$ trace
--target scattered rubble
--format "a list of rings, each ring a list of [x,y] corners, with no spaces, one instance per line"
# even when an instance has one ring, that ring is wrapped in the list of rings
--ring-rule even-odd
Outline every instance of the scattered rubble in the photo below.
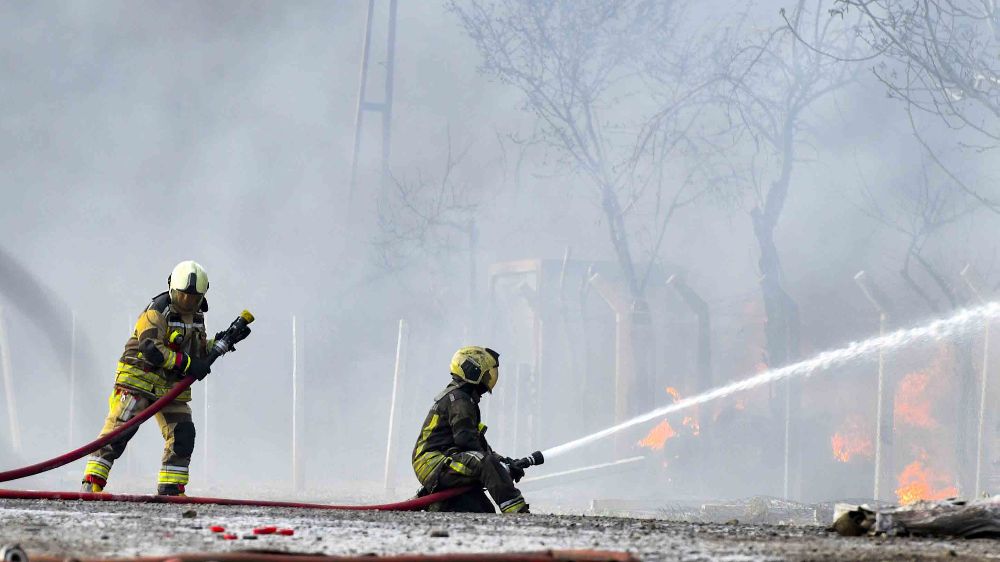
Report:
[[[893,506],[875,509],[865,505],[838,505],[833,527],[842,536],[858,536],[866,534],[880,534],[889,536],[954,537],[971,539],[980,538],[1000,538],[1000,495],[970,502],[954,499],[939,501],[921,501],[905,506]]]
[[[760,524],[813,525],[819,524],[820,513],[823,508],[819,505],[799,503],[766,496],[755,496],[747,499],[730,502],[710,503],[703,504],[700,509],[700,520],[706,522],[719,522],[740,521],[745,523]]]

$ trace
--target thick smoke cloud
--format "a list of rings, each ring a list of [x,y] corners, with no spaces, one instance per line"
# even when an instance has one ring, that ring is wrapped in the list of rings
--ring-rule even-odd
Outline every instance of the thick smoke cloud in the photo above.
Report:
[[[398,320],[410,324],[409,353],[401,389],[396,469],[400,493],[416,487],[406,458],[431,398],[447,381],[447,360],[460,344],[503,342],[501,388],[484,402],[491,437],[518,457],[613,423],[615,316],[586,280],[595,270],[616,283],[621,279],[602,204],[574,163],[535,140],[541,126],[518,88],[490,74],[455,10],[435,1],[399,3],[390,180],[380,181],[378,116],[367,113],[355,199],[349,204],[351,157],[366,2],[332,2],[68,2],[46,5],[9,3],[0,7],[0,47],[6,78],[0,93],[0,301],[9,338],[25,461],[46,458],[67,448],[70,424],[78,443],[98,430],[118,355],[134,320],[179,260],[197,259],[211,275],[209,332],[221,329],[244,307],[257,315],[253,336],[216,367],[206,385],[196,385],[194,406],[199,435],[193,466],[193,492],[291,494],[292,362],[304,381],[303,414],[307,493],[345,496],[381,493]],[[864,269],[898,302],[900,326],[935,314],[898,275],[912,240],[896,226],[910,221],[895,197],[899,186],[921,181],[939,187],[950,179],[923,159],[904,112],[865,66],[855,80],[808,108],[788,199],[775,232],[786,288],[801,308],[803,357],[875,333],[879,320],[852,279]],[[696,392],[695,317],[665,281],[676,272],[710,304],[715,385],[738,379],[761,369],[765,345],[758,256],[751,223],[752,178],[765,187],[775,178],[735,173],[673,216],[655,253],[657,203],[649,194],[635,200],[635,263],[654,264],[649,299],[653,306],[656,406],[670,402],[665,386]],[[706,498],[781,492],[773,477],[782,442],[767,421],[777,388],[746,395],[747,418],[738,417],[735,400],[700,414],[701,427],[716,443],[706,454],[692,437],[668,445],[667,453],[633,450],[656,460],[629,486],[610,478],[538,491],[550,505],[581,505],[593,495],[635,494],[638,486],[655,488],[658,499],[684,496],[700,471],[696,491]],[[543,344],[553,353],[541,376],[532,442],[514,435],[511,407],[517,371],[536,365],[538,341],[523,288],[490,285],[490,265],[521,260],[561,261],[569,248],[571,258],[562,299],[543,323],[571,326]],[[804,468],[831,466],[829,436],[872,381],[868,364],[809,382],[803,397]],[[967,303],[957,272],[970,262],[988,279],[996,275],[995,214],[971,206],[921,242],[922,247]],[[717,57],[729,56],[785,24],[776,1],[690,7],[684,37],[716,37]],[[123,490],[151,492],[161,442],[155,429],[143,428],[112,478]],[[637,78],[617,92],[602,128],[628,123],[663,99],[655,83]],[[974,151],[954,151],[945,127],[926,120],[919,125],[965,177],[992,177],[994,163]],[[369,97],[381,99],[386,6],[377,2]],[[804,500],[866,494],[845,470],[826,483],[801,486]],[[721,167],[752,153],[760,139],[735,135],[718,154]],[[75,419],[68,419],[70,321],[75,313],[77,334]],[[703,467],[724,462],[727,438],[752,467],[740,476]],[[81,464],[16,485],[74,487]],[[615,452],[605,445],[567,457],[560,469],[609,461]],[[708,153],[689,151],[667,164],[666,181],[678,181]],[[718,106],[697,122],[717,132],[740,125]],[[934,351],[918,350],[894,367],[901,373],[929,363]],[[415,189],[416,209],[400,207],[400,190]],[[919,267],[914,275],[927,287],[934,281]],[[297,351],[292,348],[292,317],[296,318]],[[651,428],[627,435],[635,443]]]

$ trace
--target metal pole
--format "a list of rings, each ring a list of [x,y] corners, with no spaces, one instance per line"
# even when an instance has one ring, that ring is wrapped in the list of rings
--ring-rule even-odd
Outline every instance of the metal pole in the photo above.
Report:
[[[21,437],[15,399],[12,371],[10,360],[10,348],[9,341],[3,320],[3,310],[0,308],[0,368],[3,372],[4,393],[6,398],[6,402],[8,414],[8,424],[10,429],[12,450],[15,454],[19,454],[21,450]]]
[[[71,333],[69,381],[68,418],[68,426],[67,431],[70,448],[75,448],[75,430],[76,416],[75,412],[76,392],[76,370],[75,366],[77,341],[76,332],[76,316],[75,311],[71,311]]]
[[[979,410],[977,434],[977,448],[975,482],[975,498],[981,497],[983,484],[982,473],[984,450],[984,432],[988,382],[988,363],[990,332],[990,322],[987,320],[984,330],[983,359],[981,378],[981,386]]]
[[[790,378],[784,381],[785,393],[784,447],[783,476],[783,499],[790,499],[790,477],[791,425],[791,397],[792,391]]]
[[[984,433],[989,373],[988,367],[989,363],[989,346],[991,322],[986,319],[984,327],[984,336],[980,391],[980,401],[978,415],[976,462],[975,471],[974,498],[980,498],[982,491],[982,470],[984,451]],[[985,285],[968,263],[961,272],[961,276],[974,294],[981,302],[986,302],[988,295]]]
[[[391,394],[386,452],[384,472],[384,487],[387,493],[393,491],[395,484],[394,462],[393,461],[396,437],[396,423],[399,386],[401,377],[404,376],[408,341],[408,325],[405,319],[400,319],[398,326],[398,334],[394,373]]]
[[[632,307],[633,301],[599,273],[593,273],[588,279],[587,283],[594,288],[615,315],[615,365],[614,369],[615,391],[614,399],[615,409],[615,423],[619,423],[627,419],[636,412],[634,396],[636,392],[635,368],[635,355],[632,349],[634,318]],[[615,439],[614,449],[616,458],[623,458],[632,448],[633,443],[629,442],[624,433],[619,433]]]
[[[512,451],[518,451],[520,444],[520,434],[521,430],[520,423],[522,417],[521,404],[521,399],[523,380],[523,373],[526,367],[524,363],[519,363],[515,375],[515,389],[513,410],[514,414],[513,437]]]
[[[885,473],[891,465],[891,460],[893,429],[893,415],[892,408],[888,402],[892,389],[885,376],[885,352],[880,348],[877,359],[876,431],[875,446],[874,479],[873,492],[875,501],[882,500]],[[859,271],[854,278],[860,289],[879,314],[879,335],[883,336],[887,328],[888,316],[888,305],[885,298],[868,279],[864,271]]]
[[[374,0],[369,0],[368,6],[361,64],[355,123],[355,132],[349,193],[348,210],[353,205],[354,195],[356,189],[358,162],[360,151],[364,108],[369,56],[370,58],[371,33],[374,10]]]
[[[385,189],[389,173],[389,163],[391,143],[391,126],[394,84],[394,67],[398,0],[390,0],[387,45],[386,74],[383,105],[382,126],[382,189]]]
[[[880,348],[877,358],[877,388],[876,427],[875,476],[873,492],[877,501],[881,499],[884,472],[882,467],[886,464],[885,455],[891,451],[894,412],[887,410],[887,394],[892,391],[887,383],[885,373],[885,350]],[[879,318],[879,337],[885,336],[887,325],[887,314],[880,311]]]
[[[298,360],[297,353],[298,349],[297,342],[297,323],[295,315],[292,315],[292,328],[291,332],[292,352],[292,435],[291,443],[292,459],[292,483],[293,491],[298,492],[301,486],[300,475],[300,455],[298,417],[299,405],[299,391]]]

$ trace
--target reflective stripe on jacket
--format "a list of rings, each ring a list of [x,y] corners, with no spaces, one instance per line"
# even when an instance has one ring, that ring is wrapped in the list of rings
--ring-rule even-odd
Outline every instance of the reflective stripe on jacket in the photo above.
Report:
[[[179,353],[200,358],[206,354],[208,344],[203,313],[183,316],[171,306],[168,292],[155,297],[139,317],[118,364],[116,376],[116,384],[156,397],[164,396],[184,375],[179,368]],[[188,389],[178,397],[177,401],[190,401],[192,392]]]
[[[481,432],[481,415],[478,403],[478,394],[473,391],[473,386],[466,383],[453,382],[441,393],[435,397],[435,402],[425,419],[411,457],[411,461],[417,478],[425,485],[452,454],[466,451],[489,452],[489,446]]]

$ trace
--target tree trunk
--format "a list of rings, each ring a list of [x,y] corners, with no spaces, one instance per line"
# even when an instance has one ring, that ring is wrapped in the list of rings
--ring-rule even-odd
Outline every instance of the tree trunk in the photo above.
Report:
[[[650,310],[644,294],[644,289],[639,282],[631,255],[625,223],[617,196],[612,186],[604,185],[602,189],[602,207],[609,225],[609,233],[623,277],[631,297],[629,309],[619,320],[620,337],[618,351],[620,364],[630,372],[625,379],[631,381],[629,389],[619,389],[624,395],[625,402],[619,406],[619,416],[632,417],[653,409],[657,392],[664,392],[656,388],[653,350],[656,349]]]
[[[790,114],[784,123],[782,139],[782,164],[780,174],[767,193],[763,207],[751,210],[751,219],[760,254],[758,263],[761,276],[760,283],[765,312],[765,330],[768,368],[775,368],[787,365],[799,358],[799,339],[800,323],[797,305],[784,288],[781,262],[774,239],[774,232],[788,193],[794,159],[794,114]],[[794,491],[798,486],[793,475],[799,475],[800,451],[798,436],[800,401],[799,382],[785,381],[777,392],[772,389],[772,412],[776,437],[783,442],[775,449],[782,452],[782,495],[787,498],[797,495]]]

